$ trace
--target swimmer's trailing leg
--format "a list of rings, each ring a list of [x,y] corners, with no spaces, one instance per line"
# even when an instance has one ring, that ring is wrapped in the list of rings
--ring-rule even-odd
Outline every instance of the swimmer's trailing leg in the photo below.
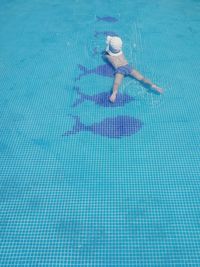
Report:
[[[147,79],[141,74],[136,70],[134,69],[131,73],[130,75],[139,81],[145,86],[146,86],[152,90],[156,91],[156,92],[161,94],[162,92],[163,94],[163,89],[154,84],[148,79]]]
[[[124,77],[124,75],[120,73],[116,73],[115,76],[113,87],[112,91],[112,95],[110,97],[110,101],[114,103],[116,99],[118,91],[118,89]]]

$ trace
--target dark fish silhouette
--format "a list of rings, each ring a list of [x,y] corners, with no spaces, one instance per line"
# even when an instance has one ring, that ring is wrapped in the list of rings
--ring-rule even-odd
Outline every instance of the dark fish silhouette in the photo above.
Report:
[[[114,17],[108,16],[102,17],[96,16],[97,20],[99,21],[103,21],[111,23],[114,23],[118,21],[119,20]]]
[[[78,132],[83,131],[89,131],[97,135],[99,135],[110,138],[120,138],[130,136],[138,132],[141,128],[143,124],[140,120],[134,118],[129,116],[119,116],[112,118],[107,118],[102,121],[98,123],[94,123],[94,124],[88,126],[83,124],[78,116],[72,116],[76,121],[76,122],[72,130],[68,131],[63,134],[63,136],[67,136],[78,133]]]
[[[124,94],[118,93],[116,100],[114,103],[109,102],[110,92],[104,92],[94,95],[88,95],[81,92],[79,87],[74,87],[74,89],[80,97],[74,102],[72,106],[75,107],[84,102],[85,100],[92,101],[96,104],[105,107],[117,107],[124,106],[125,104],[130,102],[134,100],[134,98],[126,94]]]
[[[98,49],[98,47],[94,47],[96,48],[93,48],[93,54],[94,56],[99,54]]]
[[[114,32],[110,31],[95,31],[94,37],[98,37],[99,35],[108,36],[120,36]]]
[[[81,80],[79,79],[83,76],[94,74],[96,74],[102,76],[110,77],[114,77],[114,73],[115,71],[113,67],[109,64],[106,64],[100,65],[97,67],[93,69],[87,69],[86,67],[79,64],[78,66],[79,68],[82,72],[75,80]]]

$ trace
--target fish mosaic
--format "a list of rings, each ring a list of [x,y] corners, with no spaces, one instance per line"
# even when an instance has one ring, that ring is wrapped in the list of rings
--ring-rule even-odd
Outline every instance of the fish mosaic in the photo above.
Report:
[[[118,34],[112,31],[95,31],[94,37],[103,36],[120,36]]]
[[[114,77],[114,73],[115,71],[113,67],[109,64],[106,64],[100,65],[93,69],[89,69],[84,66],[79,64],[78,66],[79,68],[82,72],[75,80],[80,80],[81,77],[89,75],[94,74],[107,77]]]
[[[96,48],[93,48],[93,56],[95,56],[99,54],[98,47],[94,47]]]
[[[126,104],[130,102],[135,100],[133,97],[128,95],[129,94],[124,94],[118,93],[116,100],[114,103],[111,103],[109,99],[110,95],[110,92],[102,92],[98,94],[92,95],[88,95],[82,92],[81,91],[79,87],[74,87],[74,89],[77,93],[79,96],[79,98],[73,103],[72,107],[76,107],[85,101],[91,101],[95,103],[97,105],[105,107],[111,107],[111,108],[124,106]]]
[[[64,133],[63,136],[68,136],[79,133],[79,132],[84,131],[89,131],[96,135],[98,135],[109,138],[115,138],[117,139],[125,137],[130,136],[137,133],[142,127],[143,123],[140,120],[130,116],[121,116],[105,118],[105,119],[98,123],[94,123],[90,125],[86,125],[81,122],[79,117],[78,116],[74,116],[70,115],[75,119],[75,124],[72,129]]]
[[[108,16],[102,17],[96,16],[98,22],[99,21],[103,21],[111,23],[115,23],[118,22],[118,19],[114,17]]]

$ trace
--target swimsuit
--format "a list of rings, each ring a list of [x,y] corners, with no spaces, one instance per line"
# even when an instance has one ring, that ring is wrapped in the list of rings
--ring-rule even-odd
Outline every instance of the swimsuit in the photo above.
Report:
[[[131,74],[132,70],[133,70],[129,64],[123,66],[121,66],[117,68],[116,67],[115,74],[119,73],[126,76]]]
[[[114,75],[115,74],[119,73],[125,76],[127,76],[131,74],[133,70],[133,68],[128,64],[126,64],[127,63],[128,63],[126,59],[125,58],[124,62],[123,62],[119,62],[123,64],[124,63],[125,63],[125,65],[119,66],[120,67],[115,67],[113,63],[112,64],[111,60],[108,59],[111,64],[115,69]],[[110,55],[106,50],[104,55],[106,55],[110,56]]]

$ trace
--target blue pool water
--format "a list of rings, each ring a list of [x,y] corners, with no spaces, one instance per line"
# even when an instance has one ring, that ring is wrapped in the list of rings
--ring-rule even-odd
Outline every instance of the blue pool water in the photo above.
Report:
[[[44,0],[27,1],[23,0],[2,0],[0,7],[0,266],[28,267],[49,266],[90,267],[143,267],[200,266],[200,107],[200,85],[200,30],[200,2],[189,0],[84,1]],[[107,100],[113,81],[112,72],[103,60],[100,54],[105,47],[105,37],[107,33],[120,35],[124,43],[124,52],[132,65],[147,77],[165,89],[164,95],[157,95],[150,92],[135,80],[127,77],[121,86],[118,102],[111,106]]]

